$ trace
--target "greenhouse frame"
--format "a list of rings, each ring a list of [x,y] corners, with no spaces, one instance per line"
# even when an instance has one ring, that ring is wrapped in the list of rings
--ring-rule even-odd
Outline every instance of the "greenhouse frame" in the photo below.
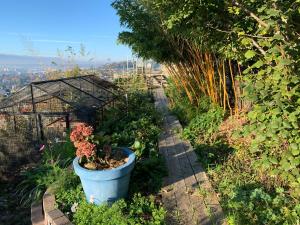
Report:
[[[14,133],[21,129],[20,120],[22,120],[25,128],[30,133],[34,134],[36,139],[43,140],[45,139],[46,130],[58,124],[53,131],[59,131],[58,127],[61,127],[61,133],[71,128],[71,123],[83,122],[90,123],[95,119],[96,111],[100,112],[100,119],[103,119],[104,108],[114,105],[116,101],[121,99],[125,96],[123,90],[116,85],[95,75],[81,76],[51,80],[33,82],[18,91],[0,102],[0,116],[2,120],[0,123],[0,129],[2,124],[2,129],[12,129]],[[3,128],[4,124],[7,128]]]

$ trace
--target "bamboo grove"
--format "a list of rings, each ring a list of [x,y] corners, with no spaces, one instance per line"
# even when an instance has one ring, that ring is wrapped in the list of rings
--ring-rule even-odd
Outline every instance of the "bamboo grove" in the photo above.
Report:
[[[168,5],[163,6],[158,4],[159,1],[115,1],[113,5],[118,11],[122,24],[131,28],[134,32],[122,32],[120,35],[120,41],[131,46],[136,53],[142,57],[147,58],[153,58],[157,61],[162,63],[166,66],[176,85],[183,87],[191,103],[198,104],[202,95],[208,96],[213,104],[217,104],[229,110],[230,114],[237,114],[242,107],[241,91],[238,78],[241,74],[241,69],[239,63],[235,60],[228,59],[217,52],[210,49],[206,48],[190,37],[184,36],[177,31],[180,28],[170,29],[170,22],[166,20],[166,8],[170,9]]]
[[[128,29],[120,33],[119,38],[120,43],[129,45],[136,54],[144,58],[151,58],[167,67],[176,85],[183,88],[192,104],[198,104],[202,95],[208,96],[212,103],[220,105],[231,114],[239,114],[242,110],[247,112],[248,123],[243,127],[242,135],[251,138],[250,146],[245,151],[253,158],[253,165],[258,174],[268,174],[269,178],[261,177],[273,187],[280,186],[285,188],[290,195],[299,198],[300,194],[300,135],[299,131],[300,119],[300,27],[300,0],[269,0],[265,1],[247,0],[231,1],[195,0],[115,0],[112,5],[117,11],[122,25]]]

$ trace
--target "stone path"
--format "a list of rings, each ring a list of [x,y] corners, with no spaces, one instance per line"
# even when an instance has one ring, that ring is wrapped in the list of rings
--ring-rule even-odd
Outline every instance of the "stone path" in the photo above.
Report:
[[[223,213],[216,195],[213,190],[206,174],[197,160],[197,156],[189,142],[181,140],[179,137],[182,128],[179,122],[175,117],[171,115],[167,107],[168,103],[162,87],[152,90],[155,97],[155,102],[157,109],[163,113],[164,125],[163,132],[160,138],[159,145],[160,153],[165,157],[169,174],[164,181],[164,186],[161,192],[164,205],[168,212],[167,217],[167,225],[173,225],[181,224],[184,225],[195,225],[226,224]]]

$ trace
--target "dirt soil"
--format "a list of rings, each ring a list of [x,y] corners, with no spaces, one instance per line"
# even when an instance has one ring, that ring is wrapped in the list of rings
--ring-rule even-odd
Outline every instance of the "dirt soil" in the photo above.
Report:
[[[11,174],[6,176],[5,179],[1,178],[0,183],[0,191],[1,189],[0,196],[0,225],[27,225],[31,224],[30,217],[31,212],[30,210],[30,206],[21,206],[17,195],[16,194],[16,188],[18,184],[22,181],[20,174],[21,169],[20,169]]]
[[[83,167],[87,168],[85,169],[96,170],[103,170],[116,168],[124,164],[128,161],[128,157],[127,156],[122,150],[118,149],[114,149],[112,150],[111,150],[110,154],[106,155],[105,157],[101,158],[100,157],[95,160],[95,162],[91,162],[83,164]]]

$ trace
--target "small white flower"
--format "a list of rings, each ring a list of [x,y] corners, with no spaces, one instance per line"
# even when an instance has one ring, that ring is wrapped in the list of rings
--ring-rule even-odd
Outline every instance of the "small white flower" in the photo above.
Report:
[[[90,197],[90,203],[94,203],[94,196],[92,194]]]
[[[78,207],[78,203],[76,202],[72,205],[71,210],[71,212],[75,213]]]

